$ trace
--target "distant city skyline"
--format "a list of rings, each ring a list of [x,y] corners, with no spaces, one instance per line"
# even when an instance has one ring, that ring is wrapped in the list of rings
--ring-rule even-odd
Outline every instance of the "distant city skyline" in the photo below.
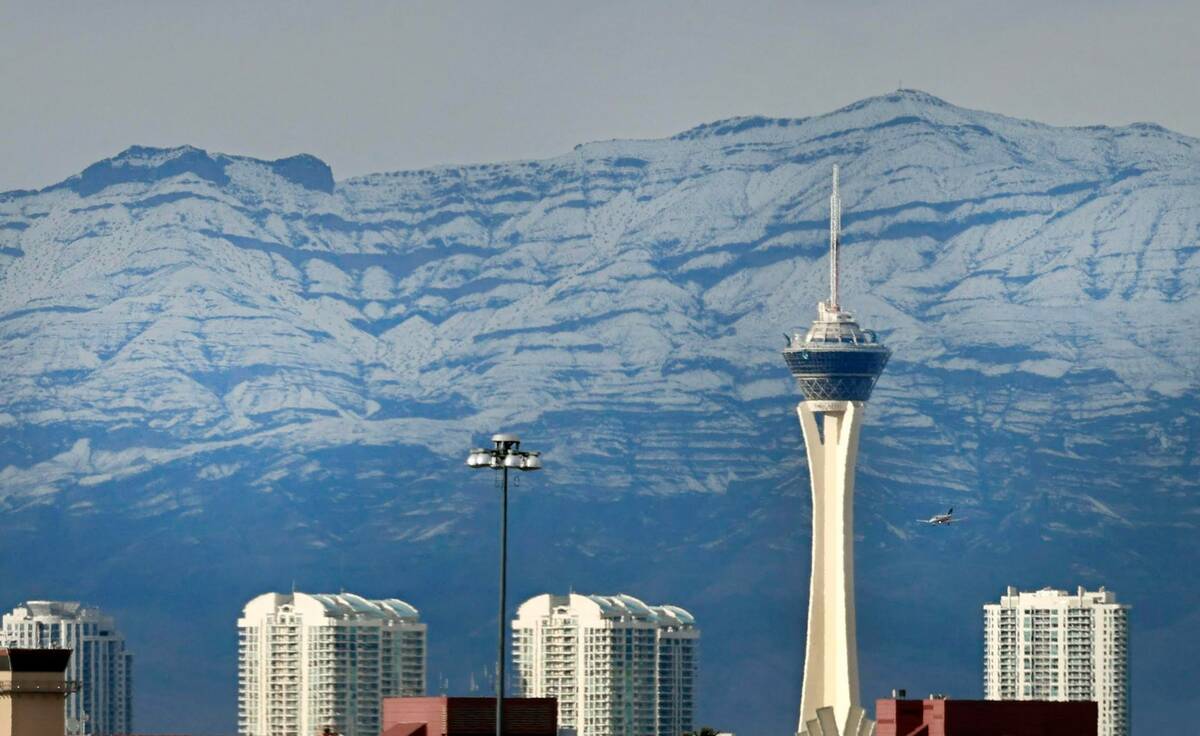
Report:
[[[290,5],[214,3],[201,5],[117,3],[87,6],[11,2],[0,11],[0,94],[7,104],[0,108],[0,191],[44,188],[132,145],[170,146],[188,144],[214,151],[271,159],[306,152],[330,163],[338,180],[367,173],[562,155],[580,143],[615,138],[660,138],[712,120],[743,115],[809,117],[901,86],[925,90],[958,105],[1063,125],[1157,123],[1190,136],[1200,135],[1200,99],[1193,92],[1193,70],[1200,65],[1200,49],[1189,38],[1200,22],[1200,5],[1173,0],[1136,5],[1077,2],[966,7],[950,2],[829,4],[765,2],[730,5],[674,1],[649,4],[617,3],[596,7],[547,3]]]

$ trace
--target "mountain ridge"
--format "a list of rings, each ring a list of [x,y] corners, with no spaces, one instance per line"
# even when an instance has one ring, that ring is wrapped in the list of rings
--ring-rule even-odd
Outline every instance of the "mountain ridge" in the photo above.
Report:
[[[801,117],[774,117],[758,115],[733,116],[699,124],[664,138],[626,139],[609,139],[577,144],[574,151],[611,144],[626,144],[653,143],[664,140],[689,140],[697,138],[700,133],[710,136],[721,136],[757,128],[787,128],[833,119],[864,108],[895,102],[910,104],[918,103],[970,115],[980,115],[1049,130],[1117,133],[1143,131],[1166,134],[1192,147],[1200,143],[1200,139],[1148,121],[1135,122],[1124,125],[1050,125],[1033,120],[956,106],[941,98],[921,90],[906,88],[860,100],[824,114]],[[113,156],[97,160],[92,167],[107,164],[127,164],[138,156],[170,154],[198,153],[215,160],[238,160],[267,165],[293,161],[311,162],[329,168],[328,164],[317,155],[300,153],[278,159],[260,159],[252,156],[209,151],[190,144],[171,146],[148,146],[133,144]],[[479,169],[551,161],[570,156],[570,151],[547,157],[404,169],[358,175],[341,180],[333,180],[335,184],[348,184],[377,177],[392,177],[434,172]],[[65,186],[82,175],[82,172],[40,189],[18,189],[0,192],[0,197],[39,193]]]

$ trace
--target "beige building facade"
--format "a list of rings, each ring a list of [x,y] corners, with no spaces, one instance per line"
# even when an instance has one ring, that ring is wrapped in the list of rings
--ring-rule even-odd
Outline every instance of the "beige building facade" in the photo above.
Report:
[[[64,673],[71,656],[70,650],[47,649],[0,648],[0,736],[63,736],[66,728],[64,702],[74,684],[66,680]]]

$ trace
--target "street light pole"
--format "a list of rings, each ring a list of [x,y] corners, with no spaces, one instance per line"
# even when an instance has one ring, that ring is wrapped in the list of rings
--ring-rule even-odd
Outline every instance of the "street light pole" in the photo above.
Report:
[[[510,468],[528,471],[541,469],[540,452],[520,451],[520,442],[515,434],[501,434],[492,436],[494,448],[490,449],[476,448],[469,453],[466,463],[471,468],[490,468],[502,470],[502,487],[500,533],[500,578],[496,704],[496,736],[504,736],[504,717],[506,638],[507,546],[508,488],[508,472]]]
[[[502,470],[502,489],[500,547],[499,617],[498,624],[498,649],[496,719],[496,736],[503,736],[503,718],[505,691],[506,640],[506,589],[507,567],[507,525],[508,503],[508,469],[506,465]]]

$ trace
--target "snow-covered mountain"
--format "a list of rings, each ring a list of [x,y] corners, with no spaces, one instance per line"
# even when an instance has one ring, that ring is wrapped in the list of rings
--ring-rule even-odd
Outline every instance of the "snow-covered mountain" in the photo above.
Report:
[[[1134,604],[1135,708],[1138,730],[1171,724],[1197,696],[1179,683],[1177,658],[1196,662],[1200,503],[1200,141],[1153,126],[1059,128],[956,107],[919,91],[899,91],[810,119],[739,118],[703,125],[665,140],[592,142],[556,159],[381,174],[342,181],[311,155],[269,162],[193,149],[132,148],[46,190],[0,193],[0,523],[5,605],[33,596],[81,596],[115,610],[139,652],[139,727],[230,729],[234,719],[233,624],[241,603],[266,588],[342,588],[409,599],[431,622],[431,689],[446,677],[455,691],[490,660],[495,506],[489,479],[462,466],[465,449],[506,428],[545,452],[546,472],[524,479],[514,507],[514,579],[518,595],[561,589],[623,591],[692,608],[704,630],[702,720],[752,736],[791,729],[797,706],[807,566],[808,492],[791,382],[779,353],[783,332],[808,323],[825,291],[829,167],[842,165],[844,248],[843,301],[894,350],[864,428],[858,486],[860,645],[868,700],[895,686],[979,696],[981,605],[1008,585],[1107,585]],[[921,531],[910,522],[952,503],[973,519],[958,529]]]

